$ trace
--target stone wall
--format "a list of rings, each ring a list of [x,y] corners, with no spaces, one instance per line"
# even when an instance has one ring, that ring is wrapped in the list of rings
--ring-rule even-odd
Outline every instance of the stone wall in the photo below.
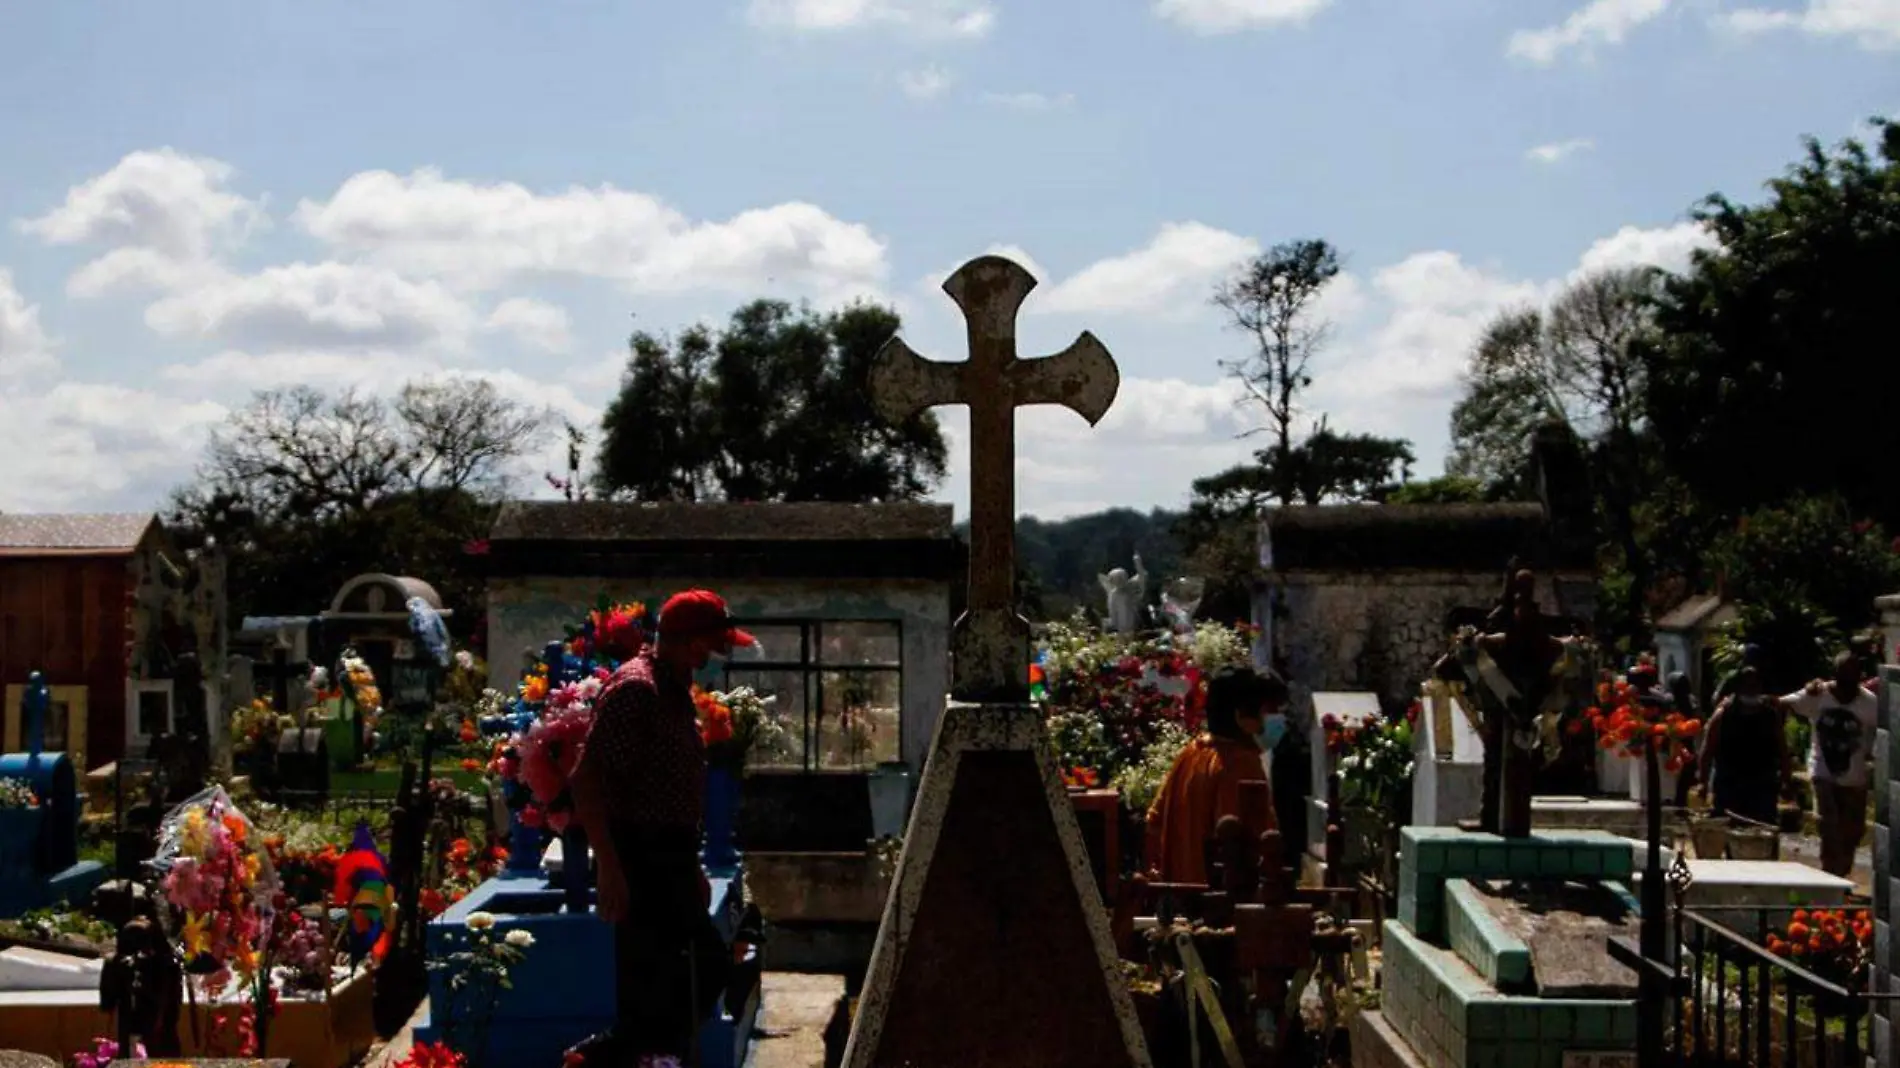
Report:
[[[488,586],[488,632],[490,684],[500,688],[512,687],[522,668],[521,655],[564,635],[564,628],[583,619],[603,593],[617,601],[640,600],[655,610],[674,591],[700,585],[717,590],[728,602],[733,616],[745,620],[896,620],[901,624],[903,639],[903,689],[900,745],[904,760],[915,773],[921,769],[948,695],[949,586],[945,583],[919,580],[734,580],[698,582],[689,577],[669,578],[662,583],[556,577],[495,577]]]
[[[1295,572],[1278,575],[1260,592],[1255,615],[1267,632],[1263,638],[1276,652],[1302,705],[1313,692],[1369,691],[1392,703],[1409,702],[1432,665],[1447,649],[1444,619],[1453,608],[1491,605],[1499,592],[1501,576],[1495,572]],[[1589,617],[1588,582],[1566,575],[1558,582],[1546,577],[1540,580],[1540,603],[1546,612]],[[1271,610],[1269,598],[1278,597],[1278,606]]]
[[[1873,992],[1877,995],[1900,995],[1900,947],[1893,935],[1893,910],[1900,893],[1900,870],[1896,866],[1900,851],[1900,747],[1900,654],[1895,647],[1900,641],[1900,595],[1878,598],[1885,638],[1882,648],[1883,669],[1880,684],[1880,717],[1876,753],[1873,843],[1873,892],[1876,926]],[[1877,1017],[1873,1031],[1873,1064],[1892,1065],[1900,1051],[1900,1005],[1888,999],[1873,1002]]]

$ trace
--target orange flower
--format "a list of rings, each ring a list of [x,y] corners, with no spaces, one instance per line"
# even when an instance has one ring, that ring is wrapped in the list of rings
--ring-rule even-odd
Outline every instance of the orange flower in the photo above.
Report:
[[[521,688],[521,694],[524,700],[531,703],[540,702],[546,699],[549,687],[547,678],[541,674],[531,674],[522,681]]]
[[[481,762],[471,758],[465,758],[460,762],[460,766],[463,771],[469,773],[475,773],[481,771],[484,765]]]

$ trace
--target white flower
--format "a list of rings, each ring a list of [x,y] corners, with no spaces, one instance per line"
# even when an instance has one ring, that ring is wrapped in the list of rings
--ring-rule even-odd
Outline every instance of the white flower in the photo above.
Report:
[[[531,933],[525,929],[514,929],[506,933],[503,940],[510,946],[523,950],[533,947],[535,940]]]
[[[485,930],[493,927],[497,921],[494,915],[485,911],[477,911],[469,914],[465,921],[466,928],[471,931]]]
[[[474,658],[471,652],[464,650],[458,650],[455,655],[455,663],[460,670],[467,671],[472,671],[474,667]]]

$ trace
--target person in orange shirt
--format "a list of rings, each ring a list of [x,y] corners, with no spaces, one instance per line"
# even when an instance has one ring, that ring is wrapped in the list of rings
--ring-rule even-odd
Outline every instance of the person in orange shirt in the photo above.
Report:
[[[1174,761],[1148,813],[1146,828],[1146,860],[1152,879],[1172,883],[1206,883],[1205,845],[1222,816],[1239,815],[1240,782],[1267,780],[1260,737],[1268,717],[1282,714],[1289,694],[1283,681],[1271,674],[1263,676],[1249,667],[1227,667],[1216,672],[1206,686],[1206,733],[1188,744]]]

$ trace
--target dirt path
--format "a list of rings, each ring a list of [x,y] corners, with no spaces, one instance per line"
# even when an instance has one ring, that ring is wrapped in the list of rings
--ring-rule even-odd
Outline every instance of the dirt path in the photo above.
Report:
[[[822,1068],[824,1061],[823,1032],[830,1021],[834,1007],[844,991],[844,981],[839,976],[786,973],[768,973],[762,977],[763,1009],[745,1068]]]

